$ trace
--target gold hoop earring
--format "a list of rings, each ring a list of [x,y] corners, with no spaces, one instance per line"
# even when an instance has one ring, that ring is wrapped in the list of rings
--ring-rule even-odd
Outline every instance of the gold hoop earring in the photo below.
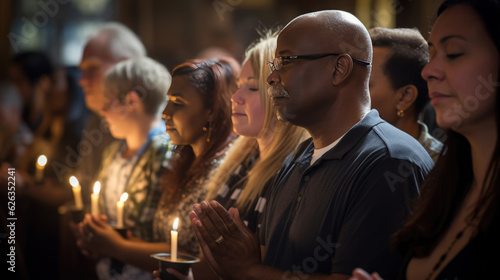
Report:
[[[401,118],[403,118],[405,115],[404,110],[400,110],[397,112],[397,116]]]
[[[205,132],[209,132],[207,134],[206,142],[209,143],[210,143],[213,129],[210,123],[211,122],[207,122],[207,125],[203,127],[202,126],[202,130]]]

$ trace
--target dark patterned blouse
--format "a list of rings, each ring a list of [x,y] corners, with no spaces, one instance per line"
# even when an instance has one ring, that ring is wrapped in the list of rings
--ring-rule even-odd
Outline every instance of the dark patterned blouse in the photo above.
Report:
[[[248,160],[240,164],[229,178],[224,186],[219,191],[215,199],[218,202],[227,209],[231,207],[235,207],[235,204],[241,193],[246,183],[246,176],[253,166],[258,157],[253,157]],[[257,233],[260,227],[260,222],[262,218],[262,215],[266,202],[265,194],[269,184],[269,182],[267,182],[260,196],[245,209],[238,208],[242,219],[252,232]]]

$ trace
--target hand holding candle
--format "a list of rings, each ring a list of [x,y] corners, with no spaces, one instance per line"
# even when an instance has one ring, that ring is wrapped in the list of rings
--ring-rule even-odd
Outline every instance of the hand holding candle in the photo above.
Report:
[[[81,194],[81,187],[79,184],[79,182],[75,176],[71,176],[69,180],[71,185],[72,185],[73,193],[74,194],[75,206],[76,209],[83,209],[83,204]]]
[[[171,232],[171,260],[175,262],[176,260],[177,262],[177,240],[178,234],[177,230],[178,226],[179,218],[176,218],[173,224],[173,229]]]
[[[98,203],[99,199],[99,194],[101,186],[99,181],[96,181],[93,188],[93,192],[91,195],[91,214],[94,215],[99,215]]]
[[[116,227],[118,228],[122,228],[124,227],[123,220],[123,213],[124,203],[128,198],[128,193],[124,192],[121,196],[120,199],[121,200],[117,202],[117,222]]]
[[[36,166],[35,177],[35,182],[41,182],[43,181],[44,173],[44,169],[47,162],[47,157],[44,155],[40,155],[37,160]]]

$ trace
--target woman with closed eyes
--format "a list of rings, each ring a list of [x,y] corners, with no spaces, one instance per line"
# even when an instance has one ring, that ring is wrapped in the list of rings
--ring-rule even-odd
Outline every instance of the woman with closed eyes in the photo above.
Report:
[[[500,65],[500,26],[497,21],[500,10],[500,0],[446,0],[439,9],[438,16],[429,38],[430,61],[423,69],[422,76],[427,82],[431,103],[435,109],[437,124],[448,132],[441,157],[421,187],[421,196],[417,201],[414,213],[402,228],[394,236],[395,247],[406,257],[406,266],[402,268],[401,278],[410,280],[423,279],[494,279],[498,278],[500,222],[500,145],[498,134],[500,123],[499,73]],[[379,279],[377,275],[355,270],[353,279]]]

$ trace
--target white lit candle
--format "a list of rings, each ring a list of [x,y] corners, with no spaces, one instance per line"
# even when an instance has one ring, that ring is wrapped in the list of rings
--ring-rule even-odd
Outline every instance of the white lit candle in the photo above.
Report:
[[[44,173],[45,166],[47,162],[47,157],[44,155],[40,155],[37,160],[36,166],[35,177],[35,181],[37,182],[41,182],[43,181]]]
[[[99,199],[99,194],[101,186],[99,181],[96,181],[93,188],[93,192],[91,195],[91,214],[94,215],[99,215],[98,203]]]
[[[171,232],[171,261],[177,261],[177,244],[178,234],[177,230],[178,226],[179,218],[176,218],[173,224],[173,229]]]
[[[79,182],[75,176],[71,176],[69,180],[72,187],[75,203],[75,208],[78,209],[83,209],[83,206],[81,194],[81,187],[79,184]]]
[[[120,201],[117,202],[117,223],[116,227],[118,228],[122,228],[124,227],[123,220],[123,216],[124,202],[128,199],[128,195],[126,192],[122,194],[120,198]]]

